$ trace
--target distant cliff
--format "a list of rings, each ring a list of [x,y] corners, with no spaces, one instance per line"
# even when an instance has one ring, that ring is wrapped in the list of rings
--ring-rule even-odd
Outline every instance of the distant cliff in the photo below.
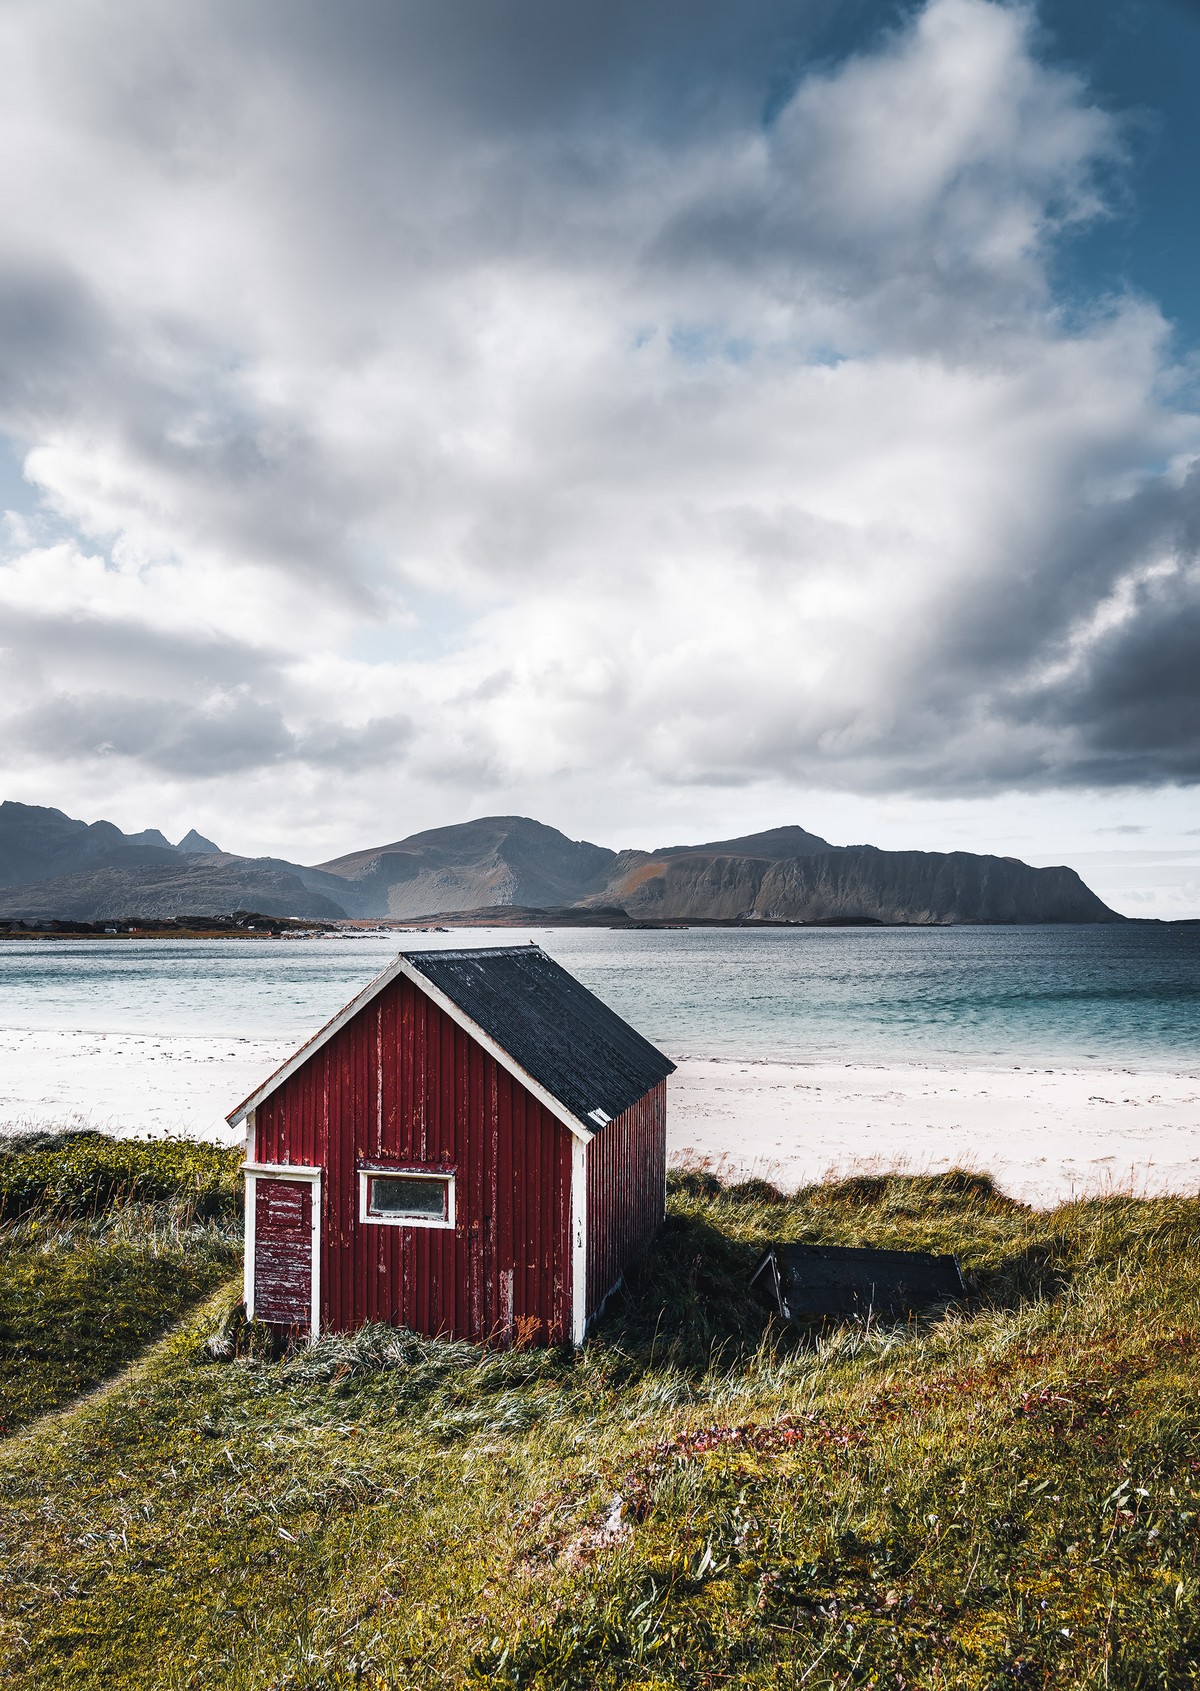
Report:
[[[870,847],[846,847],[773,862],[758,858],[690,853],[633,863],[610,882],[597,901],[617,905],[639,918],[717,917],[802,921],[865,920],[894,923],[957,923],[1108,922],[1121,920],[1068,868],[1037,869],[1013,859],[963,853],[889,852]]]
[[[127,836],[109,822],[84,824],[56,810],[7,803],[0,805],[0,917],[94,920],[127,916],[221,915],[242,908],[285,917],[417,917],[501,909],[593,913],[589,919],[678,920],[868,921],[933,924],[1122,921],[1068,868],[1036,869],[1015,859],[956,852],[889,852],[866,846],[837,847],[795,825],[700,845],[614,852],[524,817],[490,817],[423,832],[311,867],[283,859],[242,857],[222,851],[194,831],[174,846],[154,829]]]

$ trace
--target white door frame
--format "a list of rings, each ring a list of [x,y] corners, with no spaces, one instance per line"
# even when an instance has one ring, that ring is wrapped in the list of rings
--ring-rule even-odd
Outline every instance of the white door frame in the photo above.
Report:
[[[258,1177],[310,1183],[312,1188],[312,1227],[310,1341],[318,1336],[320,1329],[321,1297],[320,1270],[322,1171],[319,1167],[283,1164],[270,1164],[246,1161],[242,1166],[245,1182],[245,1221],[244,1296],[247,1319],[254,1320],[255,1222],[257,1182]]]

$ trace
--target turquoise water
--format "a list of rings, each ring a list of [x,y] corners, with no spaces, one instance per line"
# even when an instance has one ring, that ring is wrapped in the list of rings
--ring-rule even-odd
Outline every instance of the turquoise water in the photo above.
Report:
[[[325,1021],[404,946],[522,943],[534,938],[670,1054],[753,1058],[1058,1063],[1190,1068],[1200,1062],[1200,927],[1073,927],[886,929],[509,930],[430,935],[364,935],[291,941],[65,941],[0,943],[0,1027],[301,1038]]]

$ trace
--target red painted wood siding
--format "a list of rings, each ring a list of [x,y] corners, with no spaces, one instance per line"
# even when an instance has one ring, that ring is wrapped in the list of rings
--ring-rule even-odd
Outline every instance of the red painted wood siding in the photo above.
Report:
[[[421,1332],[504,1342],[513,1333],[554,1343],[569,1336],[571,1303],[571,1134],[461,1028],[403,977],[391,983],[257,1109],[254,1158],[262,1163],[290,1162],[324,1169],[321,1285],[322,1329],[345,1332],[371,1320],[407,1326]],[[358,1167],[363,1162],[456,1172],[456,1224],[453,1230],[358,1222]]]
[[[254,1222],[255,1243],[254,1301],[256,1319],[291,1328],[309,1329],[312,1315],[312,1193],[309,1181],[277,1180],[261,1177],[256,1182]]]
[[[629,1265],[646,1251],[662,1223],[665,1212],[666,1145],[664,1081],[600,1131],[587,1145],[587,1313],[590,1318]]]

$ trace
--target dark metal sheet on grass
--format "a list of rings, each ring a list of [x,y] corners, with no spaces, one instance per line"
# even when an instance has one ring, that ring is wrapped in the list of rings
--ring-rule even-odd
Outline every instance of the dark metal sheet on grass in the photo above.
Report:
[[[953,1302],[966,1296],[958,1261],[953,1255],[836,1246],[779,1244],[769,1248],[754,1268],[749,1285],[759,1300],[789,1322],[802,1323],[859,1318],[897,1319],[939,1303]]]

